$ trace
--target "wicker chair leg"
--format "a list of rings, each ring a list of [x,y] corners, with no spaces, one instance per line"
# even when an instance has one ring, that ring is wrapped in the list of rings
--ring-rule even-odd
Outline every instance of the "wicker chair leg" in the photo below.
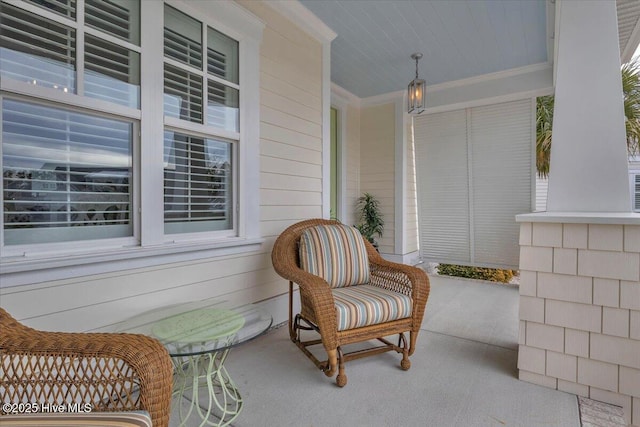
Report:
[[[411,363],[408,357],[409,357],[409,350],[407,341],[404,333],[400,333],[402,334],[399,334],[399,341],[398,345],[402,350],[403,357],[400,364],[402,370],[409,370],[411,366]]]
[[[296,315],[295,324],[293,320],[293,282],[289,280],[289,318],[288,323],[290,339],[295,342],[296,340],[296,332],[298,320],[298,315]]]
[[[416,340],[417,340],[418,332],[415,332],[411,331],[410,334],[410,340],[409,351],[408,355],[411,356],[412,356],[415,350]]]
[[[338,347],[337,351],[338,353],[338,374],[336,378],[336,384],[340,387],[344,387],[347,383],[347,377],[345,373],[344,364],[344,358],[343,353],[341,347]]]
[[[289,333],[291,341],[295,343],[300,341],[300,331],[299,333],[300,325],[299,326],[300,319],[300,315],[298,314],[292,319],[294,320],[289,319]]]
[[[339,359],[338,354],[338,350],[334,349],[327,351],[328,356],[327,363],[327,367],[325,371],[324,372],[327,377],[331,377],[335,374]],[[340,355],[341,357],[341,352]]]

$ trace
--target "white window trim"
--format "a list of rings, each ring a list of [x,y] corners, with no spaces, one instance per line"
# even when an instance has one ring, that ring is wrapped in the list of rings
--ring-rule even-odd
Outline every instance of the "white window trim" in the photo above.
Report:
[[[347,218],[346,199],[346,184],[347,155],[346,151],[347,141],[347,110],[349,105],[349,101],[338,94],[332,86],[331,91],[331,107],[336,109],[337,113],[337,162],[338,168],[337,173],[338,177],[337,204],[337,212],[335,212],[336,218],[341,221],[345,222]]]
[[[6,247],[0,247],[0,262],[1,287],[6,287],[121,270],[125,268],[141,268],[168,263],[258,250],[264,239],[260,238],[259,209],[259,167],[260,81],[259,58],[264,22],[234,2],[208,2],[196,3],[177,0],[166,0],[171,5],[239,41],[241,119],[240,124],[237,170],[235,185],[238,189],[236,203],[237,237],[187,236],[179,241],[174,234],[169,242],[164,234],[163,186],[156,184],[163,182],[163,167],[140,168],[140,159],[134,168],[138,181],[138,209],[132,212],[135,227],[139,227],[139,247],[114,247],[108,241],[86,242],[82,245],[68,244],[65,251],[51,252],[51,245],[33,245],[30,252],[9,252]],[[152,144],[144,141],[162,141],[165,124],[163,118],[163,92],[156,89],[163,86],[163,73],[158,73],[164,66],[163,28],[164,2],[152,2],[142,1],[140,50],[148,54],[141,63],[141,111],[111,106],[99,100],[92,100],[76,95],[70,97],[55,93],[46,99],[67,105],[141,120],[140,131],[139,158],[147,164],[163,165],[163,144]],[[3,91],[35,97],[42,96],[27,85],[18,85],[2,82],[0,87]],[[153,214],[142,216],[146,212],[157,212]],[[101,249],[89,251],[97,246]]]

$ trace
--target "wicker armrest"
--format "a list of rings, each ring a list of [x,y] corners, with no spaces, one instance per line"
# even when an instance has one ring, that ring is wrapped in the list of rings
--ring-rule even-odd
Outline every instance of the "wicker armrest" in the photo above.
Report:
[[[371,280],[372,284],[394,290],[394,291],[414,296],[415,293],[421,294],[426,292],[428,294],[430,288],[428,278],[426,274],[423,270],[412,266],[387,261],[381,258],[378,260],[370,261]]]
[[[173,371],[170,358],[166,350],[157,340],[143,335],[104,333],[65,333],[40,331],[24,326],[0,308],[0,379],[0,402],[5,403],[91,404],[91,411],[118,411],[145,410],[150,414],[154,426],[168,426],[171,398]]]
[[[372,284],[396,291],[411,296],[414,303],[413,317],[419,326],[422,322],[426,304],[430,291],[430,285],[428,277],[424,270],[409,265],[391,262],[384,259],[371,247],[369,254],[371,277]]]
[[[298,285],[300,290],[302,305],[302,311],[310,316],[312,321],[317,322],[318,326],[321,330],[326,330],[328,335],[331,331],[335,331],[337,326],[336,321],[334,299],[329,285],[324,279],[303,270],[296,265],[294,265],[280,275]],[[304,307],[307,303],[310,307]]]

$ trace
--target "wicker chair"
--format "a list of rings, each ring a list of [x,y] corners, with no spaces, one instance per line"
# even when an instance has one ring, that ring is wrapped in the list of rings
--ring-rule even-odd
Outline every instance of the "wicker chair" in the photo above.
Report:
[[[0,403],[74,404],[91,404],[91,411],[107,412],[143,410],[148,412],[155,427],[167,426],[169,421],[173,375],[171,359],[163,346],[156,340],[142,335],[113,333],[65,333],[40,331],[24,326],[0,307]],[[2,424],[2,412],[0,412],[0,424]]]
[[[408,316],[365,326],[340,330],[338,326],[339,311],[334,300],[335,291],[326,280],[308,272],[301,268],[299,249],[301,237],[306,229],[329,225],[340,225],[338,221],[319,219],[312,219],[297,223],[289,227],[277,238],[272,251],[272,263],[278,274],[289,281],[289,331],[291,340],[329,377],[333,376],[337,370],[336,384],[342,388],[348,382],[344,370],[344,362],[393,350],[402,354],[401,368],[406,371],[411,367],[408,357],[413,354],[430,289],[428,277],[423,270],[406,265],[385,261],[368,241],[358,234],[358,238],[364,242],[369,264],[369,280],[367,284],[410,297],[410,312]],[[378,345],[362,350],[343,352],[343,346],[349,344],[378,339]],[[327,353],[328,359],[320,362],[307,347],[322,344]],[[294,283],[299,285],[301,305],[301,313],[293,315],[293,299]],[[320,339],[302,341],[301,332],[305,330],[314,330],[320,334]],[[383,337],[399,334],[397,346]],[[409,341],[405,336],[405,332],[409,332]],[[349,291],[359,286],[350,286]]]

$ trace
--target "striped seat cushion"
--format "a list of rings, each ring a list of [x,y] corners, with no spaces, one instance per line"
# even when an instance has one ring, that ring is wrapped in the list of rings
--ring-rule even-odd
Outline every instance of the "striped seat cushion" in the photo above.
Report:
[[[92,427],[152,427],[152,422],[149,414],[145,411],[131,411],[129,412],[104,412],[82,413],[37,413],[13,415],[6,415],[0,416],[0,424],[5,427],[26,427],[30,426],[45,427],[69,427],[73,426]]]
[[[336,289],[332,291],[337,312],[338,331],[346,330],[404,318],[411,316],[412,310],[412,301],[410,296],[370,285],[360,285]]]
[[[364,241],[360,233],[356,228],[340,224],[333,225],[321,225],[309,228],[301,234],[299,247],[300,263],[302,269],[326,280],[332,288],[337,288],[354,285],[369,283],[369,261]]]

